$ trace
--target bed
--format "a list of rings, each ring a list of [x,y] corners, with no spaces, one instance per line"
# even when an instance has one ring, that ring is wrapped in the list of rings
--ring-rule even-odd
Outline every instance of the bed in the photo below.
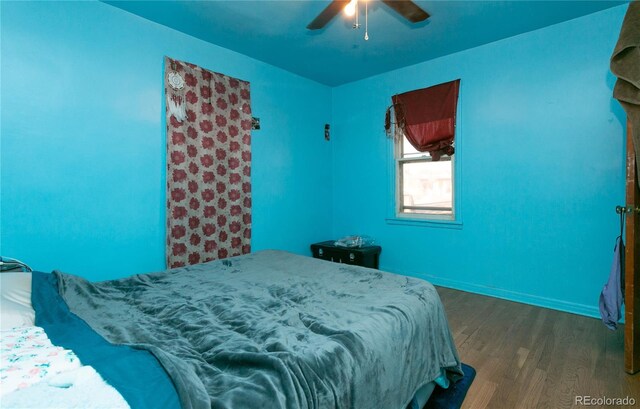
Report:
[[[421,405],[436,381],[443,385],[462,376],[460,363],[440,300],[433,286],[422,280],[351,265],[337,264],[284,252],[270,250],[157,273],[137,275],[122,279],[93,283],[76,276],[55,272],[51,274],[33,273],[31,298],[36,325],[44,330],[53,344],[73,350],[82,363],[93,368],[134,408],[180,407],[185,408],[405,408],[409,405]]]

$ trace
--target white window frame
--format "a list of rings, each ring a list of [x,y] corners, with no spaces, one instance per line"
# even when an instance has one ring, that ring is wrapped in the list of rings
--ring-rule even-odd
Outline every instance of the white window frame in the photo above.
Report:
[[[456,221],[456,169],[454,156],[449,156],[445,155],[440,158],[440,161],[450,161],[451,167],[452,191],[452,205],[450,210],[451,214],[425,213],[416,213],[404,212],[401,210],[408,207],[403,205],[404,201],[402,165],[406,163],[427,162],[432,162],[432,157],[428,154],[407,158],[403,158],[403,142],[406,137],[396,139],[393,145],[395,174],[395,190],[394,200],[395,208],[395,217],[399,219],[409,219],[429,221]],[[420,206],[415,208],[427,210],[440,211],[449,209],[423,207]]]

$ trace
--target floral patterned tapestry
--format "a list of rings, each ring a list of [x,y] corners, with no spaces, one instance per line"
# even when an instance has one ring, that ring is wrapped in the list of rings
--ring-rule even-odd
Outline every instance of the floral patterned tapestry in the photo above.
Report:
[[[167,126],[167,240],[166,245],[167,267],[172,268],[250,253],[251,224],[251,115],[249,83],[201,68],[197,66],[165,57],[165,83]]]

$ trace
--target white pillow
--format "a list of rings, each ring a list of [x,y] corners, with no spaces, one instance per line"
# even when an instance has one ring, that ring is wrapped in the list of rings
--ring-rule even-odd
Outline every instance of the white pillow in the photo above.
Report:
[[[35,326],[35,312],[32,307],[31,300],[31,287],[32,277],[31,273],[19,272],[13,273],[0,273],[0,330],[7,330],[14,327]]]

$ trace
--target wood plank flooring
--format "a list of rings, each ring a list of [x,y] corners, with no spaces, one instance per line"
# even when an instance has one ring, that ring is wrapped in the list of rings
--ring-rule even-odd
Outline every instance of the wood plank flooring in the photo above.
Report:
[[[599,405],[584,406],[591,408],[640,408],[640,373],[631,376],[624,372],[624,328],[620,325],[617,331],[609,331],[599,320],[557,311],[464,292],[441,287],[437,287],[445,308],[457,347],[462,361],[476,368],[477,374],[461,409],[482,409],[486,408],[509,409],[529,408],[538,409],[557,409],[583,407],[576,403],[576,396],[590,396],[594,398],[635,398],[635,406]]]

